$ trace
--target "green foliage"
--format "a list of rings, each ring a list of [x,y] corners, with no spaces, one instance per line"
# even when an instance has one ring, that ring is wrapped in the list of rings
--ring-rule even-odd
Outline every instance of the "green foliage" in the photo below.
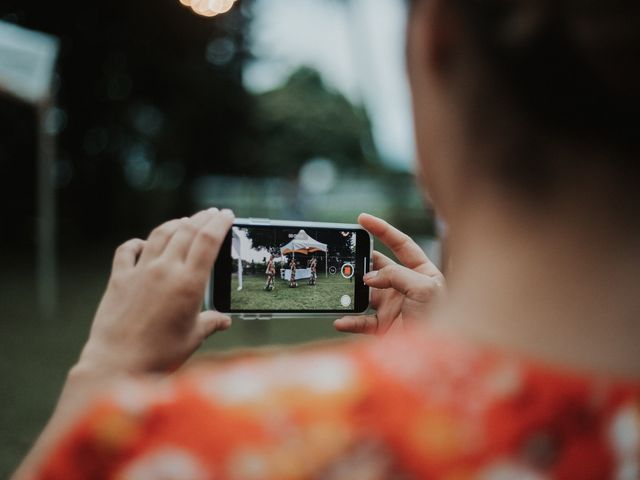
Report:
[[[286,84],[279,88],[261,95],[257,98],[256,119],[264,135],[262,157],[269,174],[279,176],[295,176],[304,163],[313,157],[326,157],[334,161],[341,170],[357,170],[362,171],[362,167],[376,168],[375,155],[369,155],[372,144],[369,121],[363,109],[350,103],[348,99],[340,93],[330,90],[323,82],[318,72],[308,67],[302,67],[291,75]]]

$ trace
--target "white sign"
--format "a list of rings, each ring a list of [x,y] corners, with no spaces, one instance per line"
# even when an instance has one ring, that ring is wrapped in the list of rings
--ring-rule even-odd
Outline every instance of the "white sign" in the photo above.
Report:
[[[52,36],[22,28],[10,23],[0,21],[0,91],[31,104],[36,104],[48,98],[55,64],[59,48],[59,40]]]

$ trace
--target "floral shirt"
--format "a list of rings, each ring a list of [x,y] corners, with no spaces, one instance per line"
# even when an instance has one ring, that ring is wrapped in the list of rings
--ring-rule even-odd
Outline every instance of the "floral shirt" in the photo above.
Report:
[[[638,480],[640,476],[640,385],[559,369],[447,337],[429,334],[391,337],[348,345],[261,357],[245,357],[218,364],[200,363],[159,384],[124,383],[108,398],[95,405],[76,423],[45,463],[38,476],[42,479],[196,480],[207,479],[293,480],[298,479],[443,479],[452,480],[475,479],[601,479]]]

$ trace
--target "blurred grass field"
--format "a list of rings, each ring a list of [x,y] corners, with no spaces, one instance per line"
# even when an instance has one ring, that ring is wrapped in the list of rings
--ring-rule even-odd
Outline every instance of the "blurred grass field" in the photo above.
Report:
[[[29,255],[16,255],[0,258],[0,478],[7,478],[25,454],[51,413],[67,372],[76,359],[89,330],[91,319],[107,281],[111,259],[111,250],[102,248],[99,252],[77,252],[62,258],[60,266],[60,309],[52,319],[41,318],[36,308],[34,266]],[[237,320],[230,330],[215,336],[205,342],[201,352],[219,351],[237,347],[250,347],[278,344],[295,344],[316,340],[342,337],[332,328],[332,319],[288,319],[282,320],[241,322]]]
[[[316,285],[312,286],[308,284],[308,279],[299,279],[297,288],[289,288],[289,282],[276,277],[273,291],[268,291],[264,289],[266,282],[266,275],[243,275],[243,289],[238,292],[238,275],[233,273],[231,289],[231,309],[276,310],[298,310],[302,309],[319,310],[347,310],[351,307],[343,307],[340,302],[342,295],[354,296],[354,284],[338,274],[326,276],[322,274],[318,276]]]

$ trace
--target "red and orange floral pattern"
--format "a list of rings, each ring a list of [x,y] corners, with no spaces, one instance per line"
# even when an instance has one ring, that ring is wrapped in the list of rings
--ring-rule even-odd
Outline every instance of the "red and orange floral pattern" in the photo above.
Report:
[[[92,407],[61,442],[40,471],[40,479],[198,480],[213,479],[249,480],[340,479],[376,480],[381,479],[495,479],[595,479],[638,480],[640,476],[640,385],[551,368],[505,352],[500,353],[445,336],[396,336],[351,345],[257,358],[242,358],[219,365],[199,363],[166,381],[150,385],[134,382],[121,384],[109,398]]]

